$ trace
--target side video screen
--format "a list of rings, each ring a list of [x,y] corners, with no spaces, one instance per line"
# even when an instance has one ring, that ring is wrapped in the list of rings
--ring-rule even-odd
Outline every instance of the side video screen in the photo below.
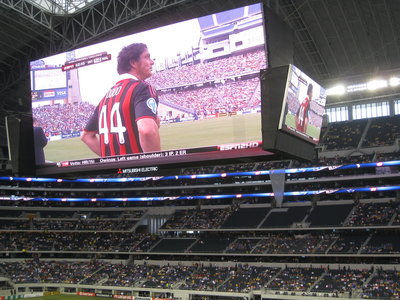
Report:
[[[322,87],[294,65],[290,65],[289,70],[285,95],[282,104],[282,114],[280,119],[279,128],[288,132],[296,135],[312,143],[317,144],[319,143],[320,136],[324,112],[325,114],[326,94],[326,90]]]
[[[267,67],[266,42],[262,4],[254,4],[161,27],[93,45],[31,62],[32,113],[35,128],[42,128],[48,144],[41,142],[45,159],[36,162],[38,166],[38,174],[60,173],[67,168],[82,170],[89,168],[113,168],[223,159],[248,156],[266,155],[261,146],[261,97],[259,72]],[[123,56],[122,49],[134,44],[146,44],[147,59],[143,49],[139,50],[137,59],[129,58],[128,69],[117,58]],[[141,127],[150,123],[158,136],[158,146],[149,147]],[[138,69],[133,78],[130,68]],[[89,133],[91,138],[84,140],[83,136]],[[125,98],[129,98],[129,102],[123,102]],[[112,105],[107,99],[113,99]]]

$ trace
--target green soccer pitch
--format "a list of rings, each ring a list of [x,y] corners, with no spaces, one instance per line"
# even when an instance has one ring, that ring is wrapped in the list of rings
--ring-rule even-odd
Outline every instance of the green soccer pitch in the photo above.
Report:
[[[310,136],[316,139],[318,139],[320,134],[320,129],[315,126],[311,124],[310,123],[307,127],[307,131],[306,133]],[[292,127],[292,128],[296,128],[295,121],[295,116],[291,114],[287,114],[285,122],[286,125]]]
[[[230,143],[235,143],[251,141],[261,141],[261,113],[249,114],[200,120],[194,121],[188,121],[177,123],[161,124],[160,131],[162,150],[183,149],[205,146],[209,146]],[[67,160],[76,160],[96,157],[96,156],[78,137],[56,141],[52,141],[44,148],[46,160],[55,162]]]

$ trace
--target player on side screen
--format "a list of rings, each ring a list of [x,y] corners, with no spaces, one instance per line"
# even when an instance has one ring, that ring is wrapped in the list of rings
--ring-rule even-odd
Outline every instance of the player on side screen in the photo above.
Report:
[[[159,130],[160,121],[157,115],[158,99],[155,89],[144,81],[152,75],[152,67],[155,62],[151,59],[146,45],[142,43],[135,43],[123,48],[118,55],[117,64],[117,70],[120,75],[119,79],[115,84],[106,94],[100,102],[85,127],[81,139],[94,152],[100,156],[109,156],[158,151],[161,150]]]
[[[307,95],[300,105],[295,117],[296,129],[301,132],[306,133],[309,120],[309,118],[310,104],[312,99],[313,93],[313,85],[310,83],[307,90]]]

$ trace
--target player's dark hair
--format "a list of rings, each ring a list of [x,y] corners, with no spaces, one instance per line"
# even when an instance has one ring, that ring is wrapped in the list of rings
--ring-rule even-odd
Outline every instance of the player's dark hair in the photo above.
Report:
[[[131,64],[130,66],[131,61],[137,61],[140,59],[140,55],[147,49],[147,45],[143,43],[134,43],[132,44],[124,47],[120,52],[117,59],[117,70],[118,74],[128,73],[131,69]]]
[[[312,94],[313,90],[313,86],[310,82],[309,86],[308,84],[307,95],[310,95],[311,92]]]

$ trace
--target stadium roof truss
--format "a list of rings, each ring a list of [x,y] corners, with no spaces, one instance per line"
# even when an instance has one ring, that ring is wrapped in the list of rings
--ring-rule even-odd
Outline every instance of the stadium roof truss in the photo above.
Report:
[[[87,0],[83,1],[73,0],[29,0],[28,2],[33,3],[31,4],[36,5],[46,11],[53,14],[66,15],[75,13],[81,10],[86,8],[94,2],[100,0]]]
[[[287,0],[283,1],[273,1],[280,16],[294,29],[295,37],[295,62],[307,70],[311,75],[320,80],[326,80],[338,78],[344,78],[355,75],[378,72],[384,70],[400,68],[400,41],[399,37],[400,27],[398,16],[400,12],[400,1],[384,0],[380,1],[368,0],[363,1],[353,0],[348,1],[342,0],[331,1],[325,0]]]
[[[133,1],[123,0],[107,1],[97,0],[77,1],[23,0],[0,0],[0,11],[1,15],[0,22],[0,96],[19,84],[21,80],[29,81],[29,61],[54,54],[87,44],[108,34],[112,34],[114,30],[132,21],[184,2],[184,0],[149,0],[143,1],[137,0]],[[25,90],[21,95],[28,95]],[[19,98],[13,95],[12,99]]]

